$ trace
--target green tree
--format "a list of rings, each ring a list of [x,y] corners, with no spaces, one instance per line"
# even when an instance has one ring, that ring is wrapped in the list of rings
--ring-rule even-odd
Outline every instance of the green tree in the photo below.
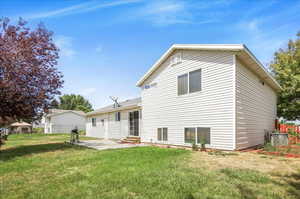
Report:
[[[89,101],[84,98],[84,97],[80,95],[70,94],[71,95],[65,94],[59,98],[59,102],[60,100],[58,107],[59,109],[70,110],[80,110],[84,112],[89,112],[93,110],[92,106]]]
[[[278,111],[278,116],[282,117],[288,120],[293,120],[300,119],[300,32],[299,32],[296,39],[289,41],[286,49],[279,49],[274,55],[274,59],[271,63],[271,68],[275,76],[276,80],[281,84],[282,90],[279,96],[277,109]]]

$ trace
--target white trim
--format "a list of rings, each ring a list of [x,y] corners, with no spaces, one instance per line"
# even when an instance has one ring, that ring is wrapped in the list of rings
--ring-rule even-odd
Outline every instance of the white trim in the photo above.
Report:
[[[189,50],[210,50],[225,51],[242,52],[246,52],[246,55],[252,60],[262,69],[266,76],[266,78],[269,78],[274,85],[273,85],[276,90],[280,90],[282,89],[280,85],[278,83],[266,70],[263,66],[244,44],[174,44],[166,51],[142,77],[136,84],[136,86],[140,87],[151,75],[154,71],[156,71],[165,60],[166,59],[176,50],[182,49]]]
[[[236,84],[237,86],[236,75],[237,75],[236,72],[237,72],[236,69],[236,56],[234,53],[233,58],[233,148],[231,149],[235,150],[236,148],[236,124],[237,126],[236,121],[237,114],[236,111]]]

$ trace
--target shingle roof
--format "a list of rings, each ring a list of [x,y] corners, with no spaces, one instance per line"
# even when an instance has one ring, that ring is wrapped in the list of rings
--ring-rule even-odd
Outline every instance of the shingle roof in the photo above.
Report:
[[[118,111],[129,108],[139,107],[141,102],[141,98],[139,97],[140,98],[129,99],[125,101],[119,102],[120,107],[115,108],[114,105],[114,104],[109,105],[91,112],[89,112],[88,111],[87,116],[90,115],[100,114],[110,112]]]

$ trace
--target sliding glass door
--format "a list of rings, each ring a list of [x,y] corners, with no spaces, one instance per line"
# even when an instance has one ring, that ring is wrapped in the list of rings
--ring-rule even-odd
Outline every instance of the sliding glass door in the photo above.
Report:
[[[129,135],[132,136],[139,136],[139,111],[132,111],[134,112],[129,112]]]

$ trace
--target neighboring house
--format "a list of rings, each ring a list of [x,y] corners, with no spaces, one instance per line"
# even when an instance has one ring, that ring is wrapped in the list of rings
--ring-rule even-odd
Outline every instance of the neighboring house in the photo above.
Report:
[[[205,142],[207,147],[219,149],[232,150],[247,148],[264,143],[264,131],[274,131],[276,115],[277,93],[281,90],[280,86],[248,49],[245,45],[240,44],[226,45],[173,45],[150,69],[136,84],[141,88],[141,105],[138,109],[143,112],[141,128],[136,136],[140,137],[142,142],[189,146],[193,143],[199,144]],[[124,112],[124,125],[119,126],[120,132],[115,128],[105,127],[105,138],[122,138],[129,135],[129,128],[128,113]],[[88,135],[98,137],[102,132],[90,125],[92,117],[88,113],[87,128]],[[96,117],[96,125],[102,121],[99,114],[100,122]],[[110,113],[118,111],[111,107]]]
[[[87,113],[87,125],[86,123],[87,136],[102,138],[111,139],[123,139],[129,136],[139,136],[142,128],[141,115],[141,98],[136,98],[115,104]]]
[[[14,122],[16,123],[12,123],[10,126],[9,131],[10,134],[16,134],[27,133],[31,133],[32,131],[32,125],[28,123],[24,122]]]
[[[47,133],[70,133],[73,128],[77,127],[79,131],[80,130],[85,130],[85,121],[86,123],[85,113],[81,111],[69,110],[54,109],[50,109],[48,114],[46,114],[42,120],[42,124],[43,122],[45,124],[44,128],[44,132]]]

